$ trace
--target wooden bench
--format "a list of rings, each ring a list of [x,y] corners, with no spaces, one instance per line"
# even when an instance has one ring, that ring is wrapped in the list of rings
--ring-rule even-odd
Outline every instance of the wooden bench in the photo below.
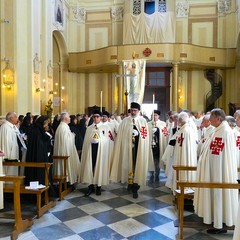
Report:
[[[36,205],[38,218],[42,216],[47,210],[56,205],[56,201],[49,201],[49,174],[49,170],[52,164],[53,163],[33,162],[3,162],[3,166],[27,167],[38,168],[44,168],[45,170],[45,187],[40,189],[26,189],[26,186],[22,183],[20,186],[20,194],[29,194],[36,195],[37,201]],[[6,183],[3,188],[4,192],[9,193],[13,193],[14,191],[14,185],[12,184]],[[42,196],[44,193],[44,201],[42,204]]]
[[[178,199],[178,218],[179,224],[178,222],[179,230],[179,239],[183,239],[183,229],[184,227],[189,228],[200,228],[210,228],[213,226],[211,225],[203,224],[199,225],[199,223],[194,224],[193,222],[185,222],[184,224],[184,189],[187,188],[212,188],[231,189],[240,189],[240,184],[236,183],[223,183],[203,182],[190,182],[180,181],[179,180],[178,185],[180,189],[180,193]],[[233,227],[224,227],[224,229],[228,230],[232,230],[235,228]]]
[[[67,185],[67,162],[69,158],[69,156],[52,156],[53,164],[59,164],[58,161],[63,161],[63,175],[57,175],[53,174],[53,181],[58,183],[59,187],[59,200],[63,200],[64,197],[71,192],[72,192],[72,187]]]
[[[33,218],[27,219],[23,219],[22,216],[21,211],[20,192],[20,188],[22,180],[26,177],[23,176],[0,176],[0,181],[2,181],[13,182],[13,186],[14,204],[14,214],[1,213],[0,216],[2,218],[15,218],[14,230],[13,231],[11,234],[11,240],[13,240],[17,239],[18,235],[22,232],[29,227],[33,225]]]

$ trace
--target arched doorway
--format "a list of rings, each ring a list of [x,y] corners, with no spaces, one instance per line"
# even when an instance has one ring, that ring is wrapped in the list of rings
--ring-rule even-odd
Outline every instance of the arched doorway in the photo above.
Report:
[[[67,108],[67,95],[65,89],[66,83],[67,85],[68,62],[68,53],[65,41],[63,36],[61,32],[57,31],[54,31],[53,34],[53,113],[55,114],[60,113],[65,109]]]

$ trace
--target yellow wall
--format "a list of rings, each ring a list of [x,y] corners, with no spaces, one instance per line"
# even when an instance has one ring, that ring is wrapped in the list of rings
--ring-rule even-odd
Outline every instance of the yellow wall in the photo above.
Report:
[[[139,58],[144,57],[142,53],[145,48],[151,45],[146,44],[139,46],[128,46],[122,47],[123,25],[122,20],[115,21],[111,16],[111,6],[124,6],[124,0],[107,1],[101,0],[86,1],[72,0],[64,1],[64,27],[56,25],[53,19],[54,1],[30,0],[0,0],[1,8],[0,19],[9,19],[10,23],[1,23],[0,30],[1,43],[0,47],[1,61],[1,71],[5,66],[4,57],[9,58],[11,66],[15,69],[15,85],[11,90],[1,89],[0,116],[13,109],[19,114],[24,114],[29,111],[35,114],[43,113],[43,109],[49,98],[55,97],[49,93],[57,83],[65,87],[58,96],[62,98],[61,107],[54,107],[54,114],[65,109],[73,114],[85,112],[88,106],[99,105],[99,93],[103,90],[103,105],[108,110],[122,112],[124,95],[121,81],[115,78],[114,71],[120,73],[118,61],[131,58],[132,52],[136,52]],[[175,50],[172,44],[158,45],[162,43],[151,46],[152,54],[151,61],[171,63],[173,54],[181,62],[190,61],[197,56],[206,63],[210,62],[213,67],[214,63],[210,61],[202,47],[217,48],[239,48],[237,41],[239,30],[235,1],[232,1],[231,11],[227,14],[218,14],[216,0],[189,0],[189,12],[187,16],[176,18],[176,43],[180,43]],[[210,90],[209,82],[204,78],[203,69],[180,69],[183,98],[179,102],[179,107],[195,111],[204,109],[206,93]],[[221,59],[225,58],[226,63],[223,69],[225,92],[217,104],[223,106],[227,111],[229,102],[240,102],[239,95],[240,85],[239,81],[240,67],[240,60],[228,62],[228,51]],[[90,66],[85,63],[94,56],[94,50],[109,46],[118,46],[110,49],[110,58],[105,63],[106,73],[82,72]],[[73,72],[68,72],[68,54],[89,51],[78,61],[86,64],[81,69],[81,73]],[[86,17],[84,21],[75,21],[73,7],[85,8],[86,12]],[[37,52],[40,60],[40,71],[37,81],[34,82],[33,59]],[[95,68],[106,59],[101,50],[97,50],[98,57],[92,60],[92,64],[96,61]],[[52,78],[48,78],[47,66],[51,59],[54,74]],[[54,30],[59,34],[55,43],[53,39]],[[44,92],[36,93],[36,87],[45,89]],[[174,11],[175,3],[171,0],[170,9]],[[187,59],[178,55],[187,52]],[[193,49],[191,44],[200,46]],[[216,56],[215,67],[218,68]],[[225,66],[229,68],[224,70]]]

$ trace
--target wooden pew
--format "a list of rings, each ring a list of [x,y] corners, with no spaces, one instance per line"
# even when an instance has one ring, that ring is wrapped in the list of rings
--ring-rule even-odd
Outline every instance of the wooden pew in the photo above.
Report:
[[[195,166],[179,166],[173,165],[173,168],[176,172],[176,181],[177,185],[176,186],[178,191],[179,189],[179,183],[178,185],[179,179],[180,171],[196,171],[197,169],[197,167]],[[194,196],[194,193],[190,193],[186,194],[186,192],[184,195],[184,199],[187,199],[192,200]],[[175,193],[176,193],[175,198],[175,202],[178,209],[178,198],[179,194],[176,190]]]
[[[49,201],[49,174],[49,170],[52,164],[53,163],[35,162],[3,162],[3,166],[27,167],[40,168],[44,168],[45,170],[45,187],[40,189],[26,189],[24,184],[20,184],[20,194],[31,194],[36,195],[37,201],[36,205],[37,209],[37,214],[38,218],[42,216],[47,210],[56,205],[56,201]],[[14,188],[13,184],[10,184],[6,183],[3,188],[4,192],[8,193],[12,193],[14,192]],[[44,202],[42,205],[42,194],[44,194]]]
[[[231,189],[240,189],[240,184],[236,183],[223,183],[203,182],[190,182],[180,181],[179,180],[178,185],[180,189],[180,193],[178,201],[178,208],[179,228],[179,239],[183,240],[183,227],[191,227],[191,228],[196,227],[198,226],[194,226],[192,222],[190,223],[185,223],[184,225],[184,189],[189,187],[192,188],[212,188]],[[209,225],[203,224],[202,223],[201,228],[204,228],[204,226],[209,228]],[[233,227],[226,227],[227,230],[233,229]]]
[[[204,224],[196,226],[193,222],[184,224],[184,199],[193,199],[194,197],[194,193],[190,194],[184,194],[184,189],[187,188],[215,188],[236,189],[240,189],[240,184],[236,183],[223,183],[203,182],[195,182],[179,181],[179,172],[182,171],[196,171],[198,167],[178,166],[173,166],[173,168],[176,172],[177,188],[180,189],[180,193],[176,193],[177,199],[178,213],[179,219],[179,223],[174,225],[179,225],[179,239],[183,239],[183,227],[198,228],[196,227],[206,228],[206,227],[210,228],[213,226]],[[226,229],[231,230],[234,228],[232,227],[226,227]],[[240,168],[238,168],[238,172],[240,172]]]
[[[59,187],[59,200],[63,200],[64,197],[71,192],[72,192],[72,188],[70,185],[68,188],[67,183],[67,166],[68,166],[67,162],[69,158],[69,156],[52,156],[53,164],[59,164],[58,161],[63,161],[63,175],[57,175],[53,174],[53,181],[58,183]]]
[[[12,233],[11,234],[11,240],[13,240],[17,239],[18,235],[22,232],[29,227],[33,225],[33,219],[23,219],[22,216],[21,212],[20,193],[20,187],[22,180],[26,177],[22,176],[0,176],[0,181],[2,181],[13,182],[13,186],[14,204],[14,216],[15,220],[14,229]],[[2,213],[0,215],[1,218],[12,218],[14,217],[10,214]]]

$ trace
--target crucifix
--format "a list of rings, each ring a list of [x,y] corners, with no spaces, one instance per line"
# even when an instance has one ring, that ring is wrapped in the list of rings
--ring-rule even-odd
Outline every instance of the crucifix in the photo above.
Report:
[[[127,77],[134,77],[137,75],[135,74],[131,74],[133,73],[127,74],[128,67],[126,63],[123,68],[123,74],[115,74],[115,78],[118,78],[123,77],[124,83],[124,85],[125,93],[124,93],[126,101],[126,107],[125,112],[127,116],[128,108],[128,90]],[[133,53],[133,57],[134,55],[133,59],[135,59],[135,53]]]

